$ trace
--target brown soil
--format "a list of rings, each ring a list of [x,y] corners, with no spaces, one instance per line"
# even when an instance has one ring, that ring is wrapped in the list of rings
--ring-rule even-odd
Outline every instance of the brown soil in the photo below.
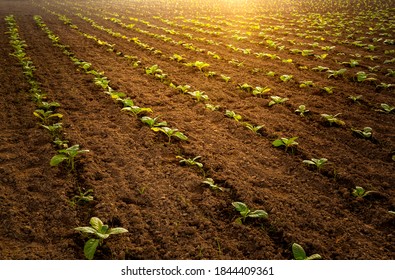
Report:
[[[318,253],[325,259],[395,259],[394,215],[388,212],[395,210],[394,185],[395,115],[378,112],[381,102],[395,106],[394,89],[377,89],[374,83],[356,83],[352,77],[357,71],[364,71],[377,64],[383,68],[374,76],[381,82],[395,84],[395,78],[384,74],[394,65],[382,63],[395,55],[383,53],[390,49],[394,46],[382,44],[373,52],[348,44],[339,44],[326,60],[271,49],[257,43],[233,40],[229,35],[217,36],[169,25],[152,16],[157,16],[193,27],[192,23],[176,18],[181,10],[185,18],[194,18],[206,23],[211,21],[197,12],[182,5],[176,12],[166,5],[151,6],[149,1],[144,1],[138,9],[124,0],[112,7],[110,1],[98,1],[97,6],[91,8],[88,1],[14,1],[0,0],[0,55],[2,63],[0,97],[0,217],[2,232],[0,236],[0,259],[83,259],[84,239],[73,228],[88,225],[90,217],[97,216],[111,227],[125,227],[130,233],[111,236],[94,256],[98,259],[292,259],[291,246],[294,242],[301,244],[309,254]],[[48,166],[56,150],[48,133],[38,125],[33,113],[36,108],[29,95],[29,86],[10,46],[4,16],[15,15],[21,37],[27,44],[26,52],[36,67],[34,75],[49,99],[61,103],[64,138],[90,151],[79,158],[76,172],[68,172],[65,168]],[[91,63],[93,68],[104,71],[114,89],[126,93],[139,106],[152,108],[154,114],[186,134],[190,140],[167,143],[166,137],[152,131],[133,116],[120,111],[121,107],[92,82],[92,76],[81,71],[48,38],[33,20],[33,15],[40,15],[46,24],[77,57]],[[197,102],[146,74],[144,68],[157,63],[172,81],[203,91],[210,97],[209,103],[221,105],[218,111],[207,110],[202,102]],[[121,20],[138,28],[194,44],[206,51],[199,53],[123,27],[104,18],[108,12],[126,16]],[[204,61],[210,64],[209,70],[232,77],[231,82],[225,83],[220,77],[208,78],[203,73],[168,59],[175,53],[185,55],[187,61]],[[268,211],[269,218],[263,221],[248,219],[242,226],[234,222],[238,215],[232,205],[233,201],[242,201],[252,208]],[[269,97],[256,97],[237,88],[237,83],[271,87],[269,94],[290,98],[286,103],[268,107]],[[101,25],[161,50],[161,54],[155,54],[121,38],[116,38],[93,27],[76,15],[78,12]],[[212,191],[204,184],[201,170],[180,164],[176,156],[191,158],[199,156],[206,176],[212,179],[226,191]],[[240,48],[279,55],[283,59],[292,58],[294,63],[290,64],[231,51],[225,44],[233,44]],[[247,130],[242,124],[224,116],[226,109],[235,111],[252,124],[264,125],[259,135]],[[273,147],[271,142],[277,138],[297,136],[298,148],[293,152]],[[141,19],[161,27],[224,43],[217,46],[176,34],[170,35],[160,28],[148,27]],[[272,37],[285,37],[286,48],[313,49],[304,45],[294,47],[286,40],[295,40],[300,43],[314,43],[313,39],[297,37],[295,30],[287,35],[267,32]],[[326,74],[310,70],[319,65],[333,69],[348,68],[345,78],[328,79]],[[360,66],[351,69],[336,62],[355,59],[355,53],[380,56],[379,60],[360,59]],[[284,11],[283,21],[262,22],[261,29],[271,25],[285,25],[293,28],[297,15]],[[301,162],[312,158],[327,158],[329,163],[320,173]],[[93,189],[94,201],[87,203],[71,204],[74,195],[89,189]],[[322,113],[338,114],[346,126],[328,126],[321,120]],[[350,129],[367,127],[373,127],[373,141],[354,136]],[[81,35],[80,31],[116,45],[113,53]],[[212,10],[213,15],[220,13],[235,24],[242,19],[225,7]],[[356,198],[351,194],[356,185],[375,192],[363,198]],[[135,68],[123,58],[123,54],[136,55],[142,64]],[[50,11],[67,16],[79,29],[73,30]],[[311,112],[304,118],[293,112],[303,103]],[[299,87],[299,81],[313,80],[316,87],[304,89]],[[334,86],[336,91],[331,96],[321,92],[319,87]],[[283,74],[294,75],[293,81],[284,84],[278,77]],[[364,95],[361,103],[354,103],[347,98],[351,95]],[[235,67],[227,62],[232,59],[243,61],[245,67]],[[207,55],[207,51],[214,51],[223,59],[217,60]],[[322,45],[334,45],[334,39],[328,35]],[[388,20],[394,21],[394,10],[388,10]],[[255,31],[251,36],[252,41],[262,41]],[[279,74],[274,77],[264,75],[270,69]],[[139,18],[139,22],[130,22],[129,17]],[[200,11],[207,12],[208,6],[203,5]],[[320,49],[314,50],[316,54],[326,53]],[[302,70],[297,66],[307,66],[308,70]],[[260,69],[254,74],[250,71],[255,68]]]

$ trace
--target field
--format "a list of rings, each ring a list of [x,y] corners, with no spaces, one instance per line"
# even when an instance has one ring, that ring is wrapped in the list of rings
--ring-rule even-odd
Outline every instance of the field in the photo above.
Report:
[[[111,228],[120,227],[127,229],[127,233],[112,235],[97,247],[94,259],[293,259],[292,244],[300,244],[308,255],[318,254],[324,259],[395,259],[395,243],[395,2],[386,0],[250,1],[196,1],[98,0],[94,1],[0,0],[1,85],[0,106],[0,217],[2,232],[0,236],[0,259],[84,259],[84,245],[87,239],[74,228],[88,226],[92,217],[98,217]],[[242,202],[252,210],[238,212],[233,202]],[[71,158],[71,146],[80,153]]]

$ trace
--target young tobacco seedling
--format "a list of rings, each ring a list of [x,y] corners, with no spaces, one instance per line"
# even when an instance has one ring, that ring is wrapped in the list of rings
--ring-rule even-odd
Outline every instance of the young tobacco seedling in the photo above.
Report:
[[[141,114],[146,113],[151,113],[153,112],[151,108],[143,108],[136,106],[133,106],[129,107],[125,107],[120,110],[122,111],[126,111],[131,113],[136,117]]]
[[[77,144],[65,149],[58,150],[58,154],[52,157],[50,161],[50,165],[53,166],[58,166],[61,162],[66,161],[68,166],[70,166],[71,170],[74,171],[75,169],[75,157],[79,154],[89,152],[89,150],[80,150],[80,148],[78,144]]]
[[[357,186],[356,186],[352,193],[355,197],[359,197],[362,198],[370,194],[375,193],[375,191],[366,191],[363,187]]]
[[[88,191],[82,192],[80,188],[79,190],[79,194],[74,196],[72,200],[71,199],[71,204],[74,206],[80,203],[93,201],[93,196],[91,195],[93,192],[93,190],[91,189],[86,190]]]
[[[262,87],[258,87],[260,86],[254,88],[256,89],[253,89],[252,94],[255,96],[262,96],[266,93],[272,90],[270,89],[272,88],[266,87],[268,86]]]
[[[112,99],[117,101],[125,97],[126,95],[125,93],[121,92],[114,91],[109,85],[107,91],[104,92],[109,95]]]
[[[185,59],[182,55],[176,54],[172,54],[174,55],[170,57],[170,60],[174,60],[178,62],[181,62],[185,60]]]
[[[240,121],[242,120],[242,116],[234,112],[235,111],[226,110],[225,115],[226,116],[230,118],[232,118],[236,121]]]
[[[328,159],[324,158],[316,159],[317,158],[313,158],[310,160],[303,160],[303,163],[310,165],[316,166],[317,170],[320,172],[326,163],[327,163]]]
[[[155,64],[155,65],[150,66],[145,68],[145,72],[147,75],[151,75],[155,76],[157,74],[162,74],[163,72],[159,67],[159,66]]]
[[[353,132],[353,133],[362,138],[367,139],[372,138],[372,128],[368,127],[365,127],[361,130],[355,129],[351,128],[351,129]]]
[[[62,128],[62,123],[56,123],[51,125],[47,125],[39,124],[43,127],[48,130],[53,138],[55,138],[59,135],[60,131]]]
[[[215,111],[219,109],[221,107],[218,105],[214,105],[206,103],[205,106],[206,108],[212,111]]]
[[[270,96],[271,100],[272,99],[268,104],[269,107],[274,106],[272,105],[283,103],[288,100],[290,99],[286,98],[282,98],[278,96]]]
[[[204,92],[202,91],[195,91],[193,92],[188,92],[188,94],[192,96],[196,101],[197,102],[203,101],[207,101],[209,99],[208,95],[204,94]]]
[[[159,117],[160,116],[153,118],[147,116],[143,116],[143,117],[139,119],[145,124],[149,126],[150,128],[155,127],[159,127],[166,126],[168,125],[166,121],[162,122],[158,122],[157,120]]]
[[[107,90],[109,86],[110,81],[109,81],[107,77],[95,77],[94,80],[95,85],[97,85],[101,87],[102,89]]]
[[[314,85],[313,81],[301,81],[299,87],[302,88],[309,87],[313,87]]]
[[[333,123],[341,126],[345,125],[345,122],[337,118],[338,114],[339,115],[341,114],[339,113],[335,115],[323,114],[321,114],[321,116],[325,121],[329,123],[329,125],[332,125]]]
[[[347,70],[347,69],[344,68],[342,69],[335,71],[337,70],[327,70],[327,73],[329,73],[328,78],[328,79],[333,77],[334,78],[341,77],[339,76],[344,76],[344,75]]]
[[[203,175],[203,177],[205,177],[205,173],[203,168],[203,164],[197,161],[197,160],[201,158],[201,156],[197,156],[192,159],[190,158],[185,158],[181,156],[176,156],[177,159],[180,159],[179,163],[188,165],[189,166],[196,166],[202,171]]]
[[[53,111],[45,111],[41,109],[38,109],[33,112],[34,116],[35,116],[40,119],[43,123],[43,124],[47,125],[49,124],[51,119],[57,118],[61,119],[63,116],[62,114],[58,113],[53,113]]]
[[[395,109],[395,107],[389,105],[384,103],[382,103],[381,106],[382,109],[376,110],[380,112],[388,113],[388,114],[394,111]]]
[[[179,85],[175,88],[178,89],[180,92],[185,94],[186,93],[190,90],[191,86],[189,85]]]
[[[243,125],[248,129],[258,134],[258,131],[262,128],[264,127],[261,125],[256,125],[256,126],[247,122],[244,122]]]
[[[371,75],[375,75],[373,74],[366,74],[365,72],[361,71],[357,73],[356,74],[354,78],[357,82],[363,82],[367,81],[371,82],[373,81],[377,81],[377,78],[370,77]]]
[[[395,87],[395,84],[389,84],[382,82],[380,84],[375,87],[378,88],[388,89],[392,87]]]
[[[245,221],[247,217],[252,218],[258,218],[267,219],[268,217],[268,213],[263,210],[257,210],[251,211],[245,203],[241,202],[232,202],[232,204],[239,213],[240,213],[241,217],[239,217],[234,221],[239,224],[243,224]]]
[[[68,148],[68,140],[62,140],[58,138],[57,138],[52,142],[60,148],[63,148],[64,149]]]
[[[230,81],[231,77],[221,74],[221,78],[227,83]]]
[[[174,129],[164,126],[166,127],[152,127],[151,129],[156,132],[161,132],[167,135],[169,140],[168,143],[172,142],[171,141],[171,137],[175,137],[179,139],[184,141],[188,140],[188,137],[183,134],[182,132],[178,131],[178,129]]]
[[[246,83],[242,84],[239,84],[238,87],[242,90],[247,92],[251,92],[253,91],[253,87],[250,85]]]
[[[43,101],[41,102],[37,102],[37,104],[38,108],[43,109],[45,111],[49,111],[54,109],[60,107],[60,104],[57,102],[47,102]]]
[[[84,246],[84,254],[87,259],[92,260],[96,251],[97,247],[102,245],[104,240],[108,238],[111,235],[115,234],[119,234],[128,232],[129,231],[121,227],[113,228],[109,228],[108,225],[104,225],[100,219],[96,217],[92,217],[90,220],[90,225],[92,226],[86,227],[81,227],[73,228],[77,231],[81,232],[81,233],[90,237],[86,242]]]
[[[329,94],[333,94],[333,91],[334,87],[332,86],[326,86],[322,88],[321,87],[321,91],[325,92]]]
[[[273,141],[272,144],[275,147],[279,147],[284,146],[286,151],[289,149],[287,148],[291,148],[292,153],[293,152],[293,148],[297,146],[298,144],[298,142],[294,141],[299,137],[294,137],[290,138],[284,138],[278,139]]]
[[[220,191],[224,191],[224,189],[216,184],[215,183],[213,179],[211,178],[206,178],[202,183],[209,185],[210,189],[214,190],[214,191],[218,190]]]
[[[280,78],[283,82],[287,82],[291,80],[293,77],[293,75],[284,75],[280,76]]]
[[[301,116],[304,117],[305,115],[306,114],[310,112],[311,111],[307,110],[305,105],[299,105],[298,109],[295,110],[295,113],[297,113]]]
[[[363,96],[361,95],[354,96],[350,95],[349,97],[348,95],[348,99],[352,100],[354,103],[359,103],[359,100],[361,100]]]
[[[330,69],[327,67],[319,66],[311,69],[314,71],[323,72],[323,71],[327,71]]]
[[[293,243],[292,246],[292,252],[295,260],[317,260],[323,258],[318,254],[314,254],[310,256],[307,256],[302,246],[296,243]]]
[[[195,67],[199,69],[199,71],[203,71],[203,68],[209,67],[210,65],[210,64],[200,61],[196,61],[194,62],[187,63],[184,65],[191,67]]]

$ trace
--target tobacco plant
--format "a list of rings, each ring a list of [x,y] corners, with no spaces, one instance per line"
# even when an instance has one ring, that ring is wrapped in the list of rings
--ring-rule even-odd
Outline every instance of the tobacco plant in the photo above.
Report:
[[[104,224],[100,219],[96,217],[92,217],[90,220],[90,226],[86,227],[81,227],[73,228],[77,231],[81,232],[85,236],[89,237],[89,240],[85,242],[84,249],[84,254],[87,259],[92,260],[96,251],[97,247],[102,245],[104,240],[108,238],[111,235],[125,233],[129,231],[124,228],[120,227],[114,228],[109,228],[109,226]]]
[[[314,87],[314,85],[313,81],[301,81],[299,85],[300,88],[313,87]]]
[[[359,103],[359,100],[361,100],[363,96],[361,95],[354,96],[350,95],[349,97],[348,95],[348,99],[352,100],[354,103]]]
[[[72,206],[76,205],[76,204],[93,201],[93,194],[92,196],[93,191],[92,189],[88,189],[88,190],[84,192],[79,189],[79,194],[74,196],[72,200],[71,201]]]
[[[341,126],[345,125],[345,122],[337,118],[338,114],[339,115],[341,114],[340,113],[333,115],[325,114],[321,114],[321,116],[325,121],[329,123],[330,127],[332,124],[336,124]]]
[[[387,113],[387,114],[392,113],[395,109],[395,107],[384,103],[383,103],[380,105],[381,107],[382,108],[376,111]]]
[[[367,74],[363,71],[359,71],[359,73],[358,71],[354,77],[354,81],[355,80],[358,82],[363,82],[367,81],[371,82],[373,81],[377,81],[377,78],[371,77],[373,74]]]
[[[196,101],[197,102],[203,101],[207,101],[209,99],[208,95],[204,94],[206,92],[200,91],[194,91],[192,92],[188,92],[188,94],[192,96]]]
[[[240,121],[242,120],[242,116],[234,112],[235,111],[226,110],[225,115],[226,116],[230,118],[232,118],[236,121]]]
[[[365,127],[361,130],[355,129],[351,128],[351,129],[353,132],[355,134],[360,137],[365,139],[369,139],[372,138],[372,133],[373,135],[372,128],[368,127]]]
[[[231,77],[221,74],[221,78],[227,83],[230,81]]]
[[[186,63],[185,65],[189,67],[195,67],[199,69],[199,71],[203,71],[203,69],[210,66],[210,64],[200,61],[196,61],[194,62]]]
[[[291,138],[284,138],[278,139],[273,141],[272,144],[275,147],[280,147],[284,146],[286,151],[289,149],[287,148],[291,148],[292,153],[295,146],[296,147],[298,144],[298,142],[294,141],[299,137],[293,137]]]
[[[306,114],[310,112],[307,108],[306,110],[306,106],[302,104],[303,105],[299,105],[298,109],[295,110],[295,113],[297,113],[301,116],[304,117],[305,115]]]
[[[239,224],[243,224],[244,221],[245,223],[246,218],[254,218],[267,219],[268,217],[268,213],[263,210],[253,210],[255,211],[250,210],[248,206],[245,203],[241,202],[233,202],[232,204],[239,213],[240,213],[241,217],[239,217],[234,221]]]
[[[44,125],[48,125],[49,124],[51,120],[56,118],[60,119],[64,116],[62,114],[58,113],[53,113],[53,111],[49,110],[50,111],[45,111],[41,109],[37,109],[33,112],[34,116],[35,116],[41,120]]]
[[[149,126],[150,128],[155,127],[161,127],[166,126],[168,125],[166,121],[160,122],[157,121],[159,117],[159,116],[152,118],[148,116],[143,116],[143,117],[139,119],[145,124]]]
[[[53,138],[53,139],[57,137],[59,135],[60,131],[62,128],[62,123],[55,123],[51,125],[46,125],[40,124],[43,128],[47,129]]]
[[[282,98],[278,96],[270,96],[271,100],[272,99],[268,104],[269,107],[275,105],[275,104],[279,104],[283,103],[288,100],[290,99],[286,98]]]
[[[353,191],[352,190],[352,195],[356,197],[362,198],[373,193],[375,193],[375,191],[367,191],[362,187],[358,186],[357,185]]]
[[[218,105],[211,105],[213,104],[206,103],[205,106],[206,108],[212,111],[216,111],[219,110],[220,106]]]
[[[246,83],[242,84],[239,84],[238,87],[242,90],[247,92],[251,92],[253,89],[254,88],[250,85]]]
[[[293,77],[293,75],[284,75],[280,76],[280,78],[283,82],[287,82],[291,80]]]
[[[178,131],[178,129],[174,129],[164,126],[166,127],[152,127],[151,129],[156,132],[161,132],[165,134],[168,138],[168,143],[170,143],[172,137],[175,137],[179,139],[184,141],[188,140],[188,137],[183,134],[182,132]]]
[[[57,155],[53,156],[51,160],[50,161],[50,165],[53,166],[57,166],[64,161],[67,162],[67,167],[68,165],[73,172],[75,169],[75,157],[80,154],[85,153],[90,151],[88,150],[81,150],[78,144],[76,144],[66,149],[62,149],[57,151],[58,153]]]
[[[143,108],[133,105],[135,106],[125,107],[120,110],[122,111],[126,111],[131,113],[136,117],[141,114],[146,113],[151,113],[153,112],[151,108]]]
[[[60,105],[58,102],[50,102],[40,101],[42,102],[37,102],[37,106],[39,109],[43,109],[45,111],[49,111],[57,108],[61,106]]]
[[[180,93],[187,93],[191,87],[190,85],[179,85],[175,88],[178,89],[180,91],[182,92]]]
[[[254,88],[256,89],[253,89],[252,94],[255,96],[262,96],[272,90],[270,89],[272,88],[266,87],[268,86],[262,87],[258,87],[260,86]]]
[[[310,256],[307,256],[302,246],[296,243],[293,243],[292,246],[292,252],[295,260],[318,260],[322,258],[319,254],[314,254]]]
[[[328,160],[325,158],[315,159],[317,158],[313,158],[310,160],[303,160],[303,164],[304,162],[305,164],[315,166],[319,172],[321,171],[324,166],[327,162]]]
[[[329,94],[333,94],[333,91],[334,87],[332,86],[326,86],[322,88],[321,87],[321,91],[325,92]]]
[[[215,183],[213,179],[211,178],[207,178],[201,183],[207,184],[210,188],[211,189],[215,191],[219,190],[220,191],[224,191],[224,188],[221,187],[216,184]]]
[[[179,163],[188,165],[189,166],[197,166],[201,171],[203,175],[204,178],[205,176],[205,172],[203,168],[203,164],[197,161],[197,160],[201,158],[201,156],[197,156],[193,158],[185,158],[181,156],[176,156],[177,159],[180,159]]]
[[[327,73],[329,73],[328,78],[336,78],[344,76],[344,75],[347,70],[348,69],[342,68],[344,69],[336,70],[327,70]]]
[[[95,77],[94,79],[94,83],[99,86],[103,89],[107,90],[109,86],[110,81],[109,81],[107,77]]]
[[[256,126],[247,122],[243,122],[243,125],[248,129],[258,134],[258,131],[264,127],[261,125],[256,125]]]

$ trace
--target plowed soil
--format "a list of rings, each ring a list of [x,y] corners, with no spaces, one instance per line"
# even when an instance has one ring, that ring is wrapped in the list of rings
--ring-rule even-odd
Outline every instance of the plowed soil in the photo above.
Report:
[[[231,39],[233,28],[225,26],[230,34],[218,36],[200,33],[194,29],[168,25],[158,17],[191,27],[197,26],[182,19],[193,18],[210,24],[208,17],[227,20],[243,28],[242,19],[226,5],[206,15],[207,5],[196,11],[186,5],[173,10],[162,1],[152,6],[149,1],[129,2],[92,1],[0,1],[0,56],[2,64],[0,75],[0,220],[2,231],[0,238],[0,259],[84,259],[83,248],[85,239],[73,228],[88,225],[91,217],[98,217],[111,227],[125,227],[129,233],[111,236],[97,252],[94,259],[292,259],[291,245],[295,242],[302,245],[308,254],[318,253],[325,259],[395,259],[394,215],[389,212],[395,210],[395,163],[392,158],[395,150],[395,114],[379,112],[382,102],[395,106],[395,88],[382,89],[374,82],[357,83],[353,77],[359,70],[369,73],[369,67],[381,64],[381,70],[373,75],[380,82],[395,84],[395,78],[386,71],[394,65],[382,63],[395,57],[386,51],[394,47],[380,42],[377,50],[371,51],[349,44],[336,44],[336,50],[328,52],[305,45],[294,46],[286,40],[294,40],[300,43],[314,43],[313,39],[297,37],[295,30],[287,35],[267,32],[272,37],[285,37],[286,50],[280,51],[255,42],[264,40],[254,31],[249,41]],[[70,172],[65,167],[50,167],[49,162],[57,151],[48,132],[37,124],[28,84],[10,46],[5,15],[15,15],[21,37],[27,44],[26,51],[37,69],[33,74],[50,101],[60,102],[64,138],[90,151],[78,158],[76,172]],[[188,141],[173,139],[169,143],[165,135],[156,133],[133,116],[122,111],[120,106],[93,83],[93,77],[80,69],[50,41],[33,19],[34,14],[41,16],[44,22],[77,57],[92,64],[92,68],[104,72],[114,90],[123,92],[140,106],[151,108],[156,116],[187,135]],[[193,90],[203,91],[210,97],[209,103],[221,106],[217,111],[207,110],[203,102],[198,102],[145,73],[145,68],[156,63],[175,84],[189,84]],[[236,201],[244,202],[252,209],[263,209],[269,214],[267,221],[248,218],[243,225],[235,223],[238,213],[231,204]],[[226,84],[219,76],[207,77],[206,73],[169,59],[175,53],[184,55],[186,62],[203,61],[211,65],[206,69],[232,77]],[[140,41],[161,51],[154,53],[122,38],[116,38],[83,20],[77,13],[130,38],[138,37]],[[294,28],[295,14],[284,10],[281,15],[273,12],[274,19],[261,22],[261,29],[271,25],[284,25]],[[196,52],[137,31],[143,30],[193,44],[204,52]],[[225,110],[236,111],[246,121],[263,127],[257,134],[245,128],[243,124],[225,116]],[[244,83],[272,88],[267,95],[259,98],[237,87]],[[297,137],[298,147],[292,150],[273,147],[272,141],[282,137]],[[320,65],[333,69],[347,68],[347,75],[328,80],[328,74],[310,70]],[[313,49],[315,54],[330,53],[325,60],[288,52],[291,48]],[[328,164],[320,171],[301,162],[312,158],[328,158]],[[338,114],[345,126],[327,125],[319,114]],[[93,189],[93,202],[72,204],[75,195]],[[365,139],[355,136],[350,128],[373,128],[373,139]],[[176,156],[191,158],[198,156],[203,168],[181,164]],[[357,185],[374,192],[362,198],[356,198],[352,193]],[[203,181],[204,175],[214,180],[224,191],[212,191]],[[111,50],[80,34],[89,34],[116,46]],[[269,107],[270,94],[290,98],[286,102]],[[253,52],[277,54],[281,59],[258,59]],[[127,24],[135,24],[134,29],[127,29],[104,17],[120,19]],[[186,38],[182,33],[222,43],[218,45]],[[230,50],[227,44],[254,51],[249,55]],[[294,112],[303,103],[310,111],[304,118]],[[78,27],[73,29],[58,18],[57,14],[64,15]],[[360,65],[354,68],[337,62],[359,59]],[[320,46],[335,45],[333,37],[323,34],[327,41],[320,41]],[[141,64],[135,67],[123,55],[136,56]],[[313,80],[315,87],[301,89],[299,82]],[[386,21],[394,23],[395,10],[387,9]],[[293,79],[286,83],[279,80],[282,74],[293,75]],[[329,95],[320,89],[325,86],[334,86],[334,93]],[[363,95],[362,101],[354,103],[347,97]],[[242,68],[228,63],[233,59],[244,63]],[[164,28],[177,30],[179,34],[165,33]],[[207,55],[207,51],[215,52],[221,59]],[[275,77],[266,76],[267,71],[277,72]],[[363,58],[369,55],[378,56],[379,60]],[[349,41],[353,41],[366,34],[357,34]],[[343,31],[342,39],[354,31]],[[394,30],[390,30],[390,39],[395,39]],[[293,63],[283,63],[282,59],[292,59]],[[206,26],[205,30],[216,30]]]

